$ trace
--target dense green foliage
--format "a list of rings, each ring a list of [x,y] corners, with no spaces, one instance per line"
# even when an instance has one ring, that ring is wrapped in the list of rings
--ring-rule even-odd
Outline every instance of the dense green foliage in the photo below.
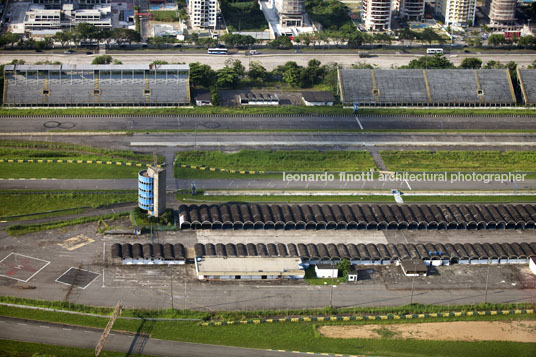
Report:
[[[230,31],[262,31],[268,28],[266,21],[257,1],[253,0],[220,0],[220,7],[225,19],[227,27]]]
[[[444,69],[455,68],[454,64],[447,59],[447,58],[440,54],[436,54],[432,56],[426,56],[420,57],[416,59],[411,60],[409,64],[405,66],[399,67],[402,69],[406,68],[411,69]]]
[[[315,21],[320,23],[324,29],[337,29],[351,22],[349,16],[349,11],[346,5],[339,1],[335,0],[306,0],[306,11],[314,22]]]

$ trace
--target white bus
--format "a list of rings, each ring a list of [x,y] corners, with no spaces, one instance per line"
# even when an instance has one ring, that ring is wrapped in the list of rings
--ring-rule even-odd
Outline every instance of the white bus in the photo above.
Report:
[[[443,49],[441,48],[428,48],[427,50],[427,54],[443,54]]]
[[[208,54],[221,54],[225,55],[228,54],[228,49],[226,48],[209,48],[208,50]]]

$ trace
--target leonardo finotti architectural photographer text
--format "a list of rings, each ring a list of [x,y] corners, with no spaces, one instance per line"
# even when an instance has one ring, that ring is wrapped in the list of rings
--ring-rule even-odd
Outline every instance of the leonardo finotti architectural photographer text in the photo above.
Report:
[[[349,173],[345,172],[335,173],[323,172],[325,173],[289,173],[283,172],[283,181],[288,182],[331,182],[335,181],[348,182],[372,181],[397,182],[411,181],[412,182],[480,182],[484,183],[497,182],[503,183],[510,182],[523,182],[528,174],[522,173],[514,173],[510,172],[504,173],[488,173],[466,172],[446,172],[430,173],[426,172],[416,173],[405,172],[389,173],[377,173],[371,172]]]

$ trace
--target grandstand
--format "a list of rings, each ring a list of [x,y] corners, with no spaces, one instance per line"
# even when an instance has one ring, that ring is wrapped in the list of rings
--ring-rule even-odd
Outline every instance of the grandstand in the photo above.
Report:
[[[190,104],[189,83],[189,65],[32,65],[7,65],[3,68],[5,76],[3,102],[4,106],[17,107],[109,106],[178,106]]]
[[[508,70],[479,70],[445,69],[415,70],[411,69],[391,70],[365,69],[340,69],[338,73],[341,102],[346,105],[357,103],[364,106],[494,106],[507,106],[515,104],[516,100],[514,91]]]
[[[536,105],[536,70],[520,70],[518,67],[517,71],[518,77],[523,99],[524,104],[533,106]]]

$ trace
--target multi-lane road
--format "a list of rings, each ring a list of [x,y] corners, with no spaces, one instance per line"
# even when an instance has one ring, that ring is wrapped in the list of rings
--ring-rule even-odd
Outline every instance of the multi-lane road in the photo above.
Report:
[[[161,117],[146,116],[116,117],[63,117],[59,118],[51,117],[8,117],[0,118],[1,132],[31,132],[60,131],[126,130],[273,130],[420,130],[424,129],[435,130],[536,130],[536,117],[482,116],[473,117],[463,116],[421,116],[389,115],[307,116],[183,116],[169,115]],[[511,110],[514,115],[516,110]]]

